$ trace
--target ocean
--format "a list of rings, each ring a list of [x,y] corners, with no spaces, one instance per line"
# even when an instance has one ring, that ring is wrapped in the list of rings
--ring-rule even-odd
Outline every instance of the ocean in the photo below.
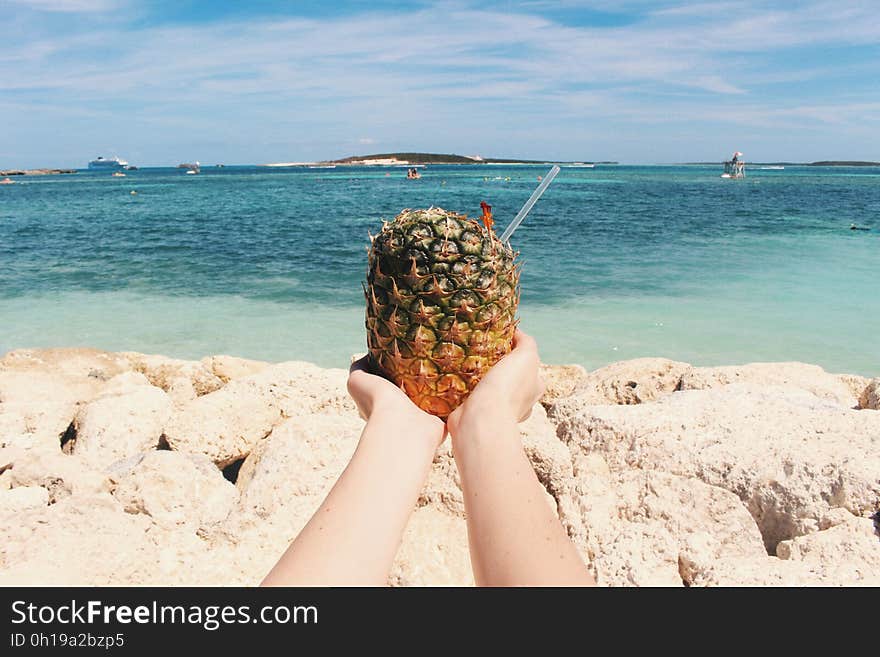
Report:
[[[107,172],[16,178],[16,185],[0,185],[0,353],[20,347],[77,346],[156,353],[191,359],[221,353],[271,361],[306,360],[325,366],[347,367],[351,354],[365,351],[361,282],[365,276],[368,235],[404,208],[439,206],[479,217],[481,200],[490,203],[500,230],[513,218],[549,166],[464,165],[426,167],[420,180],[406,180],[404,168],[350,167],[330,169],[243,167],[205,168],[196,177],[171,168],[140,169],[116,179]],[[748,167],[744,181],[721,180],[721,166],[646,166],[598,165],[594,168],[564,168],[511,240],[523,259],[521,327],[536,337],[545,363],[577,363],[592,369],[614,361],[657,355],[701,365],[794,360],[818,364],[832,371],[880,376],[880,292],[880,168],[786,166],[783,171]],[[868,231],[850,231],[851,223],[872,228]]]

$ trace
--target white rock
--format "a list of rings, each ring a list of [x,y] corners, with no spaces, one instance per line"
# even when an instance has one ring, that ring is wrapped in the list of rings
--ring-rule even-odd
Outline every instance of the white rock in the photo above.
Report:
[[[662,358],[643,358],[614,363],[589,373],[576,389],[570,394],[587,404],[613,404],[626,405],[639,404],[651,401],[674,391],[679,387],[682,377],[693,369],[691,365]]]
[[[71,424],[79,406],[97,395],[104,382],[94,379],[77,379],[39,371],[0,370],[0,447],[15,446],[53,451],[59,450],[61,438]]]
[[[59,451],[51,452],[33,449],[8,449],[0,451],[3,455],[0,460],[11,463],[11,467],[3,473],[12,487],[27,486],[40,486],[48,491],[49,502],[53,504],[73,495],[84,496],[99,494],[110,490],[111,485],[107,475],[95,469],[87,462],[75,456],[63,454]]]
[[[98,382],[105,381],[131,368],[124,355],[86,348],[49,348],[47,349],[20,349],[9,352],[0,359],[0,371],[42,372],[67,379],[92,379]]]
[[[178,407],[166,425],[164,436],[169,446],[175,450],[205,454],[222,467],[244,457],[285,417],[296,417],[320,411],[356,413],[355,407],[345,392],[346,373],[342,370],[323,370],[311,364],[292,362],[268,367],[257,374],[232,381],[220,390],[200,397]]]
[[[769,557],[765,559],[722,558],[695,573],[693,584],[702,586],[880,586],[880,538],[870,519],[851,517],[849,521],[821,531],[779,543],[777,553],[784,558]]]
[[[822,399],[837,403],[848,408],[853,408],[857,402],[857,395],[853,393],[854,377],[844,375],[830,374],[818,366],[795,362],[783,363],[753,363],[745,365],[704,368],[695,368],[683,375],[681,382],[681,390],[714,388],[735,383],[746,383],[761,387],[790,387],[807,391]]]
[[[21,515],[18,522],[0,524],[0,585],[90,585],[217,585],[233,579],[228,572],[224,575],[226,564],[217,563],[207,543],[191,532],[162,530],[148,515],[127,513],[108,493],[67,498],[53,505]]]
[[[767,558],[761,536],[753,519],[737,497],[728,491],[692,479],[655,471],[630,471],[615,473],[608,470],[601,457],[595,454],[576,458],[576,483],[572,491],[572,503],[561,507],[572,537],[594,571],[598,583],[603,585],[678,586],[688,583],[700,566],[722,557]],[[579,514],[574,521],[571,514]]]
[[[474,582],[470,561],[466,522],[462,516],[447,513],[433,506],[417,508],[410,518],[389,577],[389,583],[394,586],[472,586]]]
[[[186,527],[192,530],[205,530],[226,519],[238,497],[238,492],[233,484],[226,480],[216,466],[206,456],[159,450],[144,453],[128,471],[112,477],[116,485],[113,494],[128,513],[143,513],[151,516],[158,526],[168,528]]]
[[[837,403],[820,399],[813,394],[789,387],[770,388],[733,384],[716,389],[680,392],[663,398],[654,403],[634,407],[584,406],[574,397],[558,402],[552,412],[559,424],[559,434],[574,450],[603,455],[612,470],[622,472],[633,468],[659,470],[699,480],[732,491],[744,502],[758,524],[768,550],[772,552],[778,542],[817,530],[819,521],[834,507],[842,507],[859,516],[873,514],[880,491],[880,419],[877,415],[847,409]]]
[[[21,486],[7,490],[0,491],[0,518],[4,515],[11,516],[47,506],[49,501],[49,496],[48,492],[45,488],[38,486]],[[11,517],[5,521],[11,522],[15,520]]]
[[[364,424],[359,418],[350,416],[314,415],[288,419],[276,428],[242,464],[236,484],[241,493],[239,511],[262,519],[279,513],[289,518],[288,507],[299,498],[307,498],[308,515],[296,519],[296,524],[302,527],[326,495],[351,458]]]
[[[119,354],[127,358],[131,368],[145,375],[151,384],[164,390],[170,395],[175,402],[184,402],[192,399],[191,395],[199,396],[208,394],[223,387],[224,381],[215,375],[211,368],[202,362],[178,360],[158,355],[148,355],[131,352]]]
[[[580,386],[584,384],[588,377],[586,370],[581,365],[548,365],[542,364],[540,368],[540,375],[545,385],[545,391],[540,401],[546,406],[550,405],[557,399],[569,396]]]
[[[157,446],[165,424],[171,415],[172,403],[166,392],[152,385],[140,374],[130,372],[115,377],[109,381],[102,395],[81,407],[74,420],[75,440],[71,441],[71,451],[101,469],[118,460],[126,458]]]
[[[271,365],[266,362],[251,360],[225,355],[216,355],[202,359],[202,363],[212,371],[215,376],[225,383],[237,379],[259,373]]]

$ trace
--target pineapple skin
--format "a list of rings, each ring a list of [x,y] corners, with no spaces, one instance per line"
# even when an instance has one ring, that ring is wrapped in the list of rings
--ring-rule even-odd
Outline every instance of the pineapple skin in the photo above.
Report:
[[[520,267],[515,261],[517,254],[499,240],[491,230],[465,216],[437,208],[403,211],[391,222],[385,223],[379,235],[372,237],[367,281],[365,285],[367,344],[373,366],[402,389],[423,410],[444,419],[464,401],[489,368],[510,352],[517,323]]]

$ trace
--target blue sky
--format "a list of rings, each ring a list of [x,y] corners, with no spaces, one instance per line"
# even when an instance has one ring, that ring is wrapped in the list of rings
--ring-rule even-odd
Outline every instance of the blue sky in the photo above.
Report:
[[[0,0],[0,166],[81,166],[97,155],[119,155],[138,165],[165,165],[185,161],[248,163],[313,160],[376,152],[411,150],[513,157],[655,163],[724,159],[736,148],[752,160],[880,159],[880,24],[877,1],[835,0],[676,2],[633,0],[572,0],[413,2],[354,1]]]

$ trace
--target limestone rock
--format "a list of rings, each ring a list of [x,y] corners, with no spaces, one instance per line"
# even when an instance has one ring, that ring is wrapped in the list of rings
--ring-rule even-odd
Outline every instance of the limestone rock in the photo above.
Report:
[[[850,392],[851,398],[859,400],[866,387],[871,383],[871,379],[858,375],[842,374],[838,374],[837,377],[847,388]]]
[[[85,496],[99,494],[110,490],[111,485],[107,475],[94,469],[89,463],[75,456],[69,456],[57,451],[53,452],[31,449],[13,449],[0,450],[0,462],[7,462],[8,468],[4,473],[11,487],[28,486],[40,486],[47,490],[49,503],[54,504],[73,495]]]
[[[351,456],[364,425],[345,390],[346,372],[299,363],[265,364],[221,356],[192,361],[74,349],[17,351],[0,358],[0,585],[254,585],[259,583],[324,499]],[[657,358],[612,365],[587,375],[579,368],[545,368],[552,392],[520,428],[525,449],[552,506],[601,585],[878,585],[880,538],[871,519],[880,501],[880,412],[852,409],[869,381],[796,364],[698,368]],[[465,516],[458,473],[448,439],[440,448],[406,531],[389,580],[392,585],[465,585],[471,583]],[[234,486],[217,469],[242,459]],[[145,449],[159,444],[177,451]]]
[[[90,378],[98,382],[107,380],[131,368],[127,360],[123,355],[87,348],[50,348],[46,349],[22,349],[10,351],[0,359],[0,371],[42,372],[69,379]]]
[[[122,353],[128,360],[132,369],[145,375],[151,384],[167,392],[175,402],[184,402],[199,396],[206,395],[223,387],[224,383],[204,362],[184,361],[157,355],[148,355],[131,352]]]
[[[111,379],[100,396],[80,408],[74,421],[75,440],[71,440],[70,451],[92,463],[96,468],[101,469],[116,461],[156,447],[172,409],[171,400],[165,392],[149,383],[143,375],[130,372]]]
[[[278,514],[287,517],[292,517],[289,507],[304,497],[308,514],[297,518],[294,523],[304,525],[326,495],[351,458],[363,427],[363,420],[351,416],[313,415],[288,419],[274,429],[241,466],[236,483],[241,495],[237,512],[251,514],[262,519]]]
[[[11,446],[56,451],[60,448],[60,441],[73,420],[79,406],[97,395],[102,383],[96,379],[77,379],[40,371],[0,370],[0,447]]]
[[[639,471],[611,472],[599,454],[575,457],[575,482],[572,505],[561,505],[569,531],[601,585],[680,586],[689,581],[702,564],[708,564],[721,557],[766,558],[761,536],[754,521],[738,498],[730,492],[692,479],[656,471]],[[575,521],[570,517],[573,513],[579,515]]]
[[[847,377],[828,373],[820,366],[796,363],[752,363],[748,365],[704,368],[694,368],[682,377],[681,390],[705,389],[728,385],[734,383],[746,383],[761,387],[791,387],[807,391],[822,399],[837,403],[848,408],[853,408],[857,402],[857,396],[853,391],[856,377]]]
[[[264,438],[281,419],[280,409],[270,401],[229,392],[221,396],[207,395],[197,399],[173,412],[165,427],[162,438],[171,450],[204,454],[222,468],[247,456],[260,440]]]
[[[49,499],[48,491],[44,488],[40,486],[21,486],[12,489],[0,491],[0,517],[6,516],[13,516],[30,511],[34,509],[39,509],[48,505]],[[6,521],[14,521],[12,517],[8,517]]]
[[[211,370],[212,373],[224,383],[258,373],[270,366],[270,364],[265,362],[251,360],[224,355],[216,355],[202,359],[202,363]]]
[[[779,543],[777,551],[781,558],[769,557],[764,559],[722,558],[698,571],[694,576],[693,585],[704,586],[876,586],[880,583],[880,538],[870,519],[851,517],[849,521],[829,529]]]
[[[679,392],[652,403],[635,407],[583,406],[575,397],[558,402],[551,413],[558,424],[558,434],[577,452],[602,454],[613,471],[622,472],[631,469],[658,470],[696,479],[734,492],[750,511],[762,533],[766,547],[772,553],[779,542],[818,530],[820,520],[832,509],[840,506],[859,516],[873,514],[880,491],[880,420],[877,415],[848,409],[835,402],[823,400],[810,393],[791,387],[768,388],[737,383],[714,389]]]
[[[143,513],[151,516],[157,525],[168,528],[185,527],[193,530],[206,529],[226,519],[238,497],[238,492],[233,484],[226,480],[216,466],[206,456],[165,451],[151,451],[141,455],[128,471],[112,477],[115,484],[113,495],[128,513]]]
[[[205,454],[221,467],[243,458],[285,417],[294,417],[320,411],[343,411],[357,413],[345,390],[346,373],[342,370],[323,370],[311,364],[292,362],[269,367],[256,374],[232,381],[221,389],[188,402],[176,408],[165,427],[164,438],[171,449]]]
[[[557,497],[565,491],[572,476],[571,456],[565,444],[557,438],[555,426],[550,422],[544,409],[541,404],[535,404],[529,418],[518,426],[525,451],[540,481],[551,495]]]
[[[810,566],[813,571],[821,576],[824,583],[841,583],[877,586],[880,582],[880,535],[871,519],[851,517],[848,521],[836,525],[826,530],[782,542],[777,546],[777,554],[781,559],[800,562]]]
[[[222,574],[226,567],[214,559],[207,543],[191,532],[163,530],[155,525],[148,515],[127,513],[108,493],[68,498],[38,511],[21,515],[16,523],[0,522],[0,585],[144,585],[215,585],[231,581],[230,573]]]
[[[873,380],[868,384],[860,395],[859,406],[861,409],[880,410],[880,378]]]
[[[410,518],[389,577],[389,584],[396,586],[472,586],[474,582],[470,561],[466,522],[462,516],[450,514],[432,506],[417,508]]]
[[[459,472],[454,458],[451,441],[447,439],[439,448],[436,454],[430,471],[418,501],[419,507],[431,506],[445,510],[449,514],[465,517],[464,503]]]
[[[643,358],[627,361],[617,362],[589,373],[584,381],[570,395],[589,405],[602,404],[632,405],[652,401],[678,389],[683,376],[693,369],[689,364],[661,358]]]
[[[546,386],[546,390],[540,401],[546,406],[550,405],[557,399],[569,396],[580,386],[584,384],[588,376],[586,370],[579,365],[548,365],[542,364],[540,368],[540,375]]]

